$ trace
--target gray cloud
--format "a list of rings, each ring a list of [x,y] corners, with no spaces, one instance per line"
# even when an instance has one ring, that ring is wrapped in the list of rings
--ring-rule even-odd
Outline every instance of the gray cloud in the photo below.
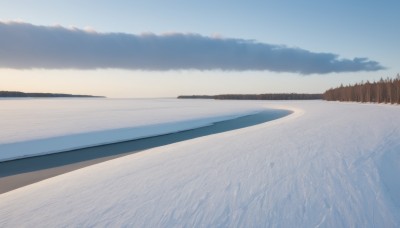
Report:
[[[77,29],[70,29],[59,26],[37,26],[27,23],[7,22],[0,22],[0,68],[30,69],[34,68],[57,69],[88,69],[111,68],[150,70],[154,71],[192,69],[203,70],[225,70],[240,71],[251,70],[260,71],[265,70],[277,72],[291,72],[305,74],[322,74],[335,72],[375,71],[385,69],[378,62],[369,60],[366,58],[340,59],[338,55],[330,53],[316,53],[301,49],[255,42],[241,39],[231,39],[207,37],[195,34],[178,34],[156,35],[152,34],[136,35],[120,33],[100,33]]]

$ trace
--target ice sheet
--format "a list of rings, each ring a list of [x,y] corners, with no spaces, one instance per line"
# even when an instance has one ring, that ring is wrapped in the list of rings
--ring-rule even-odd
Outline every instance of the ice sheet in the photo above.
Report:
[[[244,102],[240,103],[224,102],[212,100],[188,100],[166,99],[93,99],[72,98],[68,99],[0,99],[0,161],[9,160],[22,157],[40,155],[91,146],[163,134],[190,129],[210,124],[216,122],[261,111],[259,107]]]

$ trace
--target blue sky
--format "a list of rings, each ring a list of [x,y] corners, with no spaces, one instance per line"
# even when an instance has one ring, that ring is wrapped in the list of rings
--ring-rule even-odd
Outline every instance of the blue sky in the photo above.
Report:
[[[197,34],[203,37],[246,40],[269,45],[283,45],[291,50],[300,49],[314,54],[327,53],[338,55],[338,59],[352,60],[356,58],[365,58],[378,63],[386,69],[367,71],[363,70],[304,74],[297,72],[279,72],[272,70],[246,68],[246,70],[202,68],[192,70],[181,66],[170,69],[135,69],[105,65],[106,69],[57,68],[38,65],[28,69],[21,69],[10,64],[0,67],[0,90],[12,90],[48,92],[86,93],[104,95],[111,97],[171,97],[181,94],[257,93],[280,92],[322,92],[330,87],[367,80],[375,80],[381,77],[395,76],[400,70],[398,55],[400,48],[399,12],[400,4],[396,1],[241,1],[90,1],[70,1],[16,0],[0,2],[0,20],[4,22],[11,21],[18,21],[36,26],[52,26],[57,25],[68,28],[73,27],[87,31],[93,30],[99,33],[120,33],[138,35],[148,32],[161,37],[167,34]],[[21,53],[15,52],[17,60]],[[5,55],[5,51],[1,52],[0,46],[0,55]],[[16,40],[15,45],[20,46]]]

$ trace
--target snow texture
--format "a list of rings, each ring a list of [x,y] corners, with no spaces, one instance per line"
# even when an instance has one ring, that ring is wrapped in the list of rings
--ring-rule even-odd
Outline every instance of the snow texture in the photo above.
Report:
[[[216,122],[254,113],[260,111],[260,107],[243,102],[239,104],[230,102],[222,102],[211,100],[207,101],[201,100],[194,101],[170,99],[91,99],[6,99],[0,100],[0,124],[1,128],[0,135],[0,161],[11,160],[17,158],[64,151],[91,146],[152,136],[186,130],[208,125]]]
[[[203,137],[156,148],[84,168],[0,195],[0,227],[18,227],[22,226],[39,227],[108,227],[112,226],[137,227],[400,227],[399,155],[400,151],[400,106],[313,101],[302,102],[247,102],[252,105],[270,108],[285,108],[294,110],[293,114],[277,120],[246,128]],[[242,102],[227,102],[240,106]]]

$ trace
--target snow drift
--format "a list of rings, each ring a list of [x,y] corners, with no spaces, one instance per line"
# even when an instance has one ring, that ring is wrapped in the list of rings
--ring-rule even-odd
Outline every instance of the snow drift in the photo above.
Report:
[[[247,128],[204,137],[153,149],[78,170],[0,195],[0,227],[29,226],[118,226],[141,227],[373,227],[400,227],[399,193],[398,183],[400,140],[400,108],[396,106],[367,104],[351,104],[316,101],[310,102],[252,102],[247,103],[261,107],[284,107],[296,110],[294,114],[275,121]],[[236,101],[229,104],[243,104]]]

